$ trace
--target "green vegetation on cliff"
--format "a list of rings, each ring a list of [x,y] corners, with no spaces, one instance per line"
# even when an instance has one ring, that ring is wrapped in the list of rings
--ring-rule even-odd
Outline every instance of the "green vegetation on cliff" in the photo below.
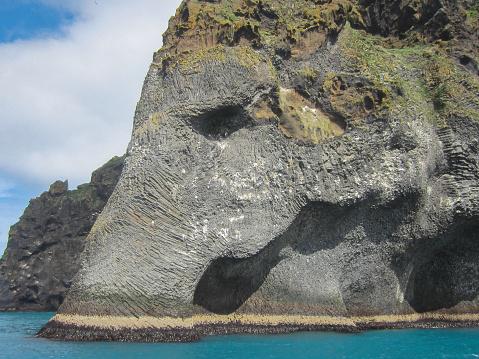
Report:
[[[369,80],[374,86],[385,94],[384,106],[397,115],[405,112],[434,122],[442,126],[445,119],[454,116],[466,117],[479,121],[479,79],[475,76],[471,76],[458,62],[451,58],[443,44],[439,42],[430,44],[413,44],[402,47],[391,47],[387,40],[347,26],[344,31],[340,42],[346,56],[343,60]]]

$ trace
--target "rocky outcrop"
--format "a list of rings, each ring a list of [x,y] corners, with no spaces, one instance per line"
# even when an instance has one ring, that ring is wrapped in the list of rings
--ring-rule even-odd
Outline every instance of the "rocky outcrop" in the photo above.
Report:
[[[189,0],[182,3],[166,34],[163,48],[154,56],[135,115],[133,133],[121,179],[89,235],[80,270],[63,305],[39,335],[50,338],[161,341],[193,340],[207,334],[241,332],[279,332],[322,329],[353,330],[376,327],[440,326],[465,326],[479,323],[479,146],[479,77],[457,54],[464,49],[472,62],[477,58],[477,12],[470,1],[349,1]]]
[[[63,300],[80,265],[80,255],[85,245],[85,239],[100,212],[101,212],[118,181],[123,165],[123,158],[115,157],[102,167],[94,172],[90,183],[79,186],[76,190],[68,191],[68,182],[57,181],[51,185],[49,191],[32,200],[17,224],[11,227],[7,248],[0,263],[0,310],[20,310],[51,311],[56,310]]]

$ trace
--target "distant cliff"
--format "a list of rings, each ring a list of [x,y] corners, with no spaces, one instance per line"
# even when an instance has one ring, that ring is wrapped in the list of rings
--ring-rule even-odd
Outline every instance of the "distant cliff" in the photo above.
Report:
[[[11,227],[7,248],[0,262],[0,310],[33,310],[38,311],[57,310],[70,286],[72,279],[79,269],[79,259],[85,245],[85,239],[116,185],[123,166],[124,157],[116,157],[92,174],[91,182],[80,186],[75,190],[69,191],[67,182],[57,181],[51,185],[49,191],[44,193],[39,197],[31,200],[19,222]]]

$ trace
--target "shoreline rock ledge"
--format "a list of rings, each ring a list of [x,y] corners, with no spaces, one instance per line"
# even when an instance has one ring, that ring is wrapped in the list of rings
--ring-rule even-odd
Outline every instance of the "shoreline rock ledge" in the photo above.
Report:
[[[329,330],[352,331],[377,328],[476,326],[479,322],[479,146],[478,9],[476,0],[423,0],[411,2],[376,0],[274,0],[186,0],[180,5],[164,36],[164,46],[154,55],[135,114],[133,133],[119,182],[88,236],[79,271],[58,313],[39,333],[41,337],[72,340],[191,341],[205,335],[233,333],[280,333],[301,330]]]

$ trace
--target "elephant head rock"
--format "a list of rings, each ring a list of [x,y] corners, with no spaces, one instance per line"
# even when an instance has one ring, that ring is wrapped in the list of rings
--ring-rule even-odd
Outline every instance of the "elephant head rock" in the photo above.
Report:
[[[279,332],[322,329],[358,330],[363,328],[441,325],[469,325],[479,320],[479,82],[477,62],[477,12],[472,1],[420,0],[405,6],[401,1],[310,0],[290,1],[256,0],[187,0],[182,3],[165,34],[163,48],[154,55],[135,114],[134,128],[123,173],[117,187],[89,235],[80,270],[60,311],[39,334],[45,337],[86,340],[97,339],[159,341],[192,340],[207,334],[239,332]]]

